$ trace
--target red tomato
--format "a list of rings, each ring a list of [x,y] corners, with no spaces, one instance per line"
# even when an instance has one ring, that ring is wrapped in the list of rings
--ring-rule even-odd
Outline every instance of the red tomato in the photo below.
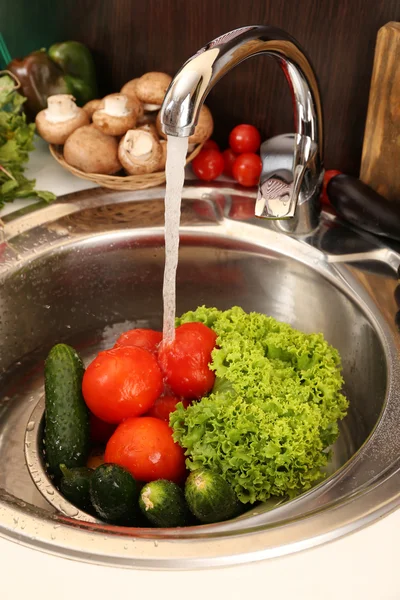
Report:
[[[235,127],[231,132],[229,138],[229,144],[231,148],[236,154],[249,153],[256,153],[260,147],[261,141],[261,137],[259,132],[256,127],[248,124],[242,124]]]
[[[214,149],[215,150],[220,151],[220,149],[218,145],[214,140],[210,139],[208,139],[203,145],[202,150]]]
[[[262,167],[262,163],[259,155],[251,153],[245,153],[238,156],[233,166],[233,175],[236,181],[243,186],[248,187],[254,186],[258,183]]]
[[[115,348],[99,353],[86,370],[83,378],[82,387],[83,396],[89,408],[98,418],[109,423],[119,423],[124,419],[141,415],[147,412],[161,394],[163,387],[163,381],[162,374],[155,357],[148,351],[138,347],[132,346]]]
[[[228,148],[228,149],[224,150],[222,154],[223,155],[224,163],[224,169],[223,173],[229,177],[233,177],[232,167],[238,155],[234,153],[232,149]]]
[[[222,174],[224,167],[224,160],[221,153],[214,149],[208,149],[204,150],[201,150],[199,154],[192,160],[192,168],[195,175],[200,179],[207,181],[212,181]]]
[[[135,346],[140,347],[153,353],[157,353],[158,346],[162,340],[162,333],[160,332],[149,329],[141,329],[139,328],[130,330],[122,334],[117,340],[113,348],[128,346]]]
[[[128,419],[119,425],[107,444],[105,454],[105,462],[117,464],[128,469],[135,479],[147,482],[159,479],[165,479],[179,483],[183,481],[186,473],[184,451],[172,438],[172,431],[166,422],[156,418],[144,416],[146,417],[132,418]]]
[[[337,170],[327,170],[329,171],[325,171],[323,182],[323,184],[321,194],[321,200],[322,204],[329,205],[330,205],[330,201],[328,196],[327,193],[327,186],[330,180],[337,175],[341,174],[341,171]]]
[[[159,351],[159,362],[164,373],[168,384],[174,393],[187,399],[200,398],[209,392],[214,384],[215,376],[208,366],[211,361],[211,353],[216,344],[216,334],[202,323],[186,323],[175,329],[175,338],[173,342],[165,345],[161,344]]]
[[[90,428],[91,442],[99,444],[105,444],[109,439],[115,430],[117,425],[105,422],[100,419],[92,413],[90,413]]]
[[[176,404],[181,401],[183,405],[186,409],[190,405],[189,401],[185,399],[181,399],[175,396],[163,396],[158,398],[155,403],[145,415],[160,419],[168,423],[169,423],[169,419],[170,413],[174,412],[176,408]]]

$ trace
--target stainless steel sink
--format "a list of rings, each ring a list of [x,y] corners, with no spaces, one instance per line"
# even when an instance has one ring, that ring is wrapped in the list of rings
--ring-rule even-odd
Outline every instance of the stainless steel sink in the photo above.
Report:
[[[185,186],[182,211],[181,245],[177,284],[178,314],[203,304],[225,309],[238,304],[248,311],[263,312],[307,332],[320,331],[341,353],[350,411],[343,423],[326,480],[296,499],[280,505],[264,504],[236,519],[220,524],[171,530],[117,528],[97,522],[61,500],[44,473],[39,454],[43,387],[43,360],[52,344],[63,340],[75,346],[88,362],[100,348],[110,347],[119,333],[137,323],[160,328],[162,307],[164,188],[122,193],[92,190],[66,196],[48,207],[23,211],[5,218],[0,233],[0,380],[0,534],[35,548],[87,561],[151,568],[193,568],[251,561],[292,552],[334,539],[370,523],[397,507],[400,500],[400,367],[395,295],[399,254],[376,239],[352,230],[325,213],[315,234],[297,240],[270,229],[265,221],[245,216],[254,213],[254,195],[224,184]]]

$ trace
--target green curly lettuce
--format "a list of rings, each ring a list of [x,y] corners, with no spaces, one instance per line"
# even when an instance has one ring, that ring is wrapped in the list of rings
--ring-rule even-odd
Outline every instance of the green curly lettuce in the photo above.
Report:
[[[329,446],[339,437],[338,421],[347,414],[348,401],[341,393],[342,383],[340,353],[327,343],[322,334],[305,334],[271,317],[256,313],[246,313],[238,306],[223,312],[213,308],[200,307],[195,311],[187,312],[177,320],[177,325],[196,321],[204,323],[216,332],[218,348],[213,350],[211,368],[216,373],[216,381],[211,394],[185,409],[178,403],[177,410],[169,416],[175,439],[185,450],[188,470],[207,467],[219,472],[232,485],[241,501],[247,503],[266,500],[272,496],[294,497],[323,478],[323,469],[330,459]]]
[[[36,197],[48,202],[56,198],[52,192],[35,190],[35,180],[29,180],[24,175],[26,164],[29,158],[29,154],[34,148],[34,139],[35,125],[27,123],[25,115],[21,109],[26,99],[17,92],[12,78],[4,74],[0,79],[0,210],[6,202],[11,202],[18,198]]]

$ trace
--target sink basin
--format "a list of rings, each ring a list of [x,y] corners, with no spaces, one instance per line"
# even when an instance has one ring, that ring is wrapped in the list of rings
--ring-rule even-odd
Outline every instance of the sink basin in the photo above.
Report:
[[[43,360],[54,342],[70,342],[88,362],[100,350],[111,346],[120,332],[136,325],[161,328],[162,307],[164,188],[156,188],[135,193],[92,190],[72,194],[41,210],[30,209],[5,218],[0,234],[0,365],[1,381],[0,420],[0,534],[53,553],[97,563],[152,568],[194,568],[250,561],[296,551],[334,539],[367,524],[397,507],[400,499],[400,436],[400,368],[395,295],[400,255],[374,238],[353,231],[326,213],[314,235],[298,240],[272,230],[267,222],[251,217],[254,197],[241,189],[222,185],[186,185],[183,197],[180,260],[177,281],[178,314],[203,304],[226,309],[238,304],[247,311],[263,312],[306,332],[320,332],[341,352],[346,395],[351,403],[324,482],[295,499],[277,506],[266,503],[229,522],[181,529],[132,529],[104,525],[63,501],[46,476],[38,453],[43,409]]]

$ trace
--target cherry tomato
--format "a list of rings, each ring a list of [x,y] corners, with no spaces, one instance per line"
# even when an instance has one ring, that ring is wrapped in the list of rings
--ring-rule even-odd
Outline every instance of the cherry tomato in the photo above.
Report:
[[[224,163],[224,168],[223,173],[229,177],[233,177],[232,167],[238,155],[234,153],[232,149],[228,148],[228,149],[224,150],[222,154],[223,155]]]
[[[156,354],[157,352],[158,346],[162,340],[162,333],[160,332],[149,329],[141,329],[139,328],[130,330],[122,334],[117,340],[113,348],[129,346],[137,346]]]
[[[170,414],[175,411],[177,403],[181,402],[186,409],[190,405],[189,401],[185,399],[181,399],[175,396],[163,396],[158,398],[155,403],[145,415],[160,419],[168,423]]]
[[[212,139],[208,139],[203,145],[202,150],[214,149],[215,150],[220,151],[219,145],[213,140]]]
[[[173,342],[168,344],[161,344],[159,351],[159,362],[164,373],[167,383],[175,394],[189,399],[200,398],[209,392],[214,384],[215,376],[208,366],[211,361],[211,353],[216,344],[216,334],[202,323],[186,323],[175,329],[175,338]]]
[[[233,175],[236,181],[243,186],[248,187],[254,186],[258,183],[262,168],[262,164],[259,155],[251,153],[245,153],[238,156],[233,166]]]
[[[249,153],[256,153],[260,147],[261,141],[261,137],[259,132],[255,126],[247,124],[242,124],[235,127],[231,132],[229,138],[229,144],[231,148],[236,154]]]
[[[222,174],[224,167],[224,160],[221,153],[214,149],[208,149],[204,150],[201,150],[199,154],[192,160],[192,168],[195,175],[200,179],[206,181],[212,181]]]
[[[172,431],[167,423],[157,418],[144,416],[146,417],[132,418],[128,419],[119,425],[107,444],[105,454],[105,462],[117,464],[128,469],[135,479],[147,482],[159,479],[166,479],[180,484],[184,479],[186,472],[184,450],[172,439]]]
[[[91,441],[94,443],[105,444],[109,439],[115,430],[117,425],[108,423],[100,419],[92,413],[90,413],[90,431]]]
[[[330,205],[330,201],[328,196],[327,193],[327,186],[330,180],[337,175],[341,174],[341,171],[337,170],[327,170],[329,171],[325,171],[323,182],[323,184],[321,194],[321,200],[322,204],[329,205]]]
[[[155,357],[148,351],[138,347],[132,346],[115,348],[99,353],[86,370],[83,378],[82,387],[83,396],[89,408],[98,418],[109,423],[119,423],[125,418],[138,416],[147,412],[161,394],[163,387],[163,381],[162,374]]]

